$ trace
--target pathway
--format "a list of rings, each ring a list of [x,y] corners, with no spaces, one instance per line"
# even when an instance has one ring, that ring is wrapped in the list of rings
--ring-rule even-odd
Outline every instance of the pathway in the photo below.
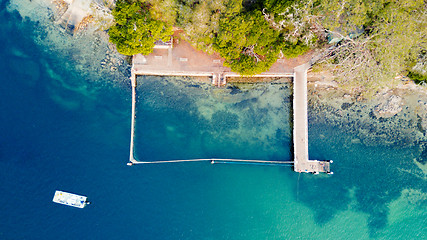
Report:
[[[330,173],[330,161],[309,160],[308,149],[308,124],[307,101],[307,71],[310,67],[310,63],[306,63],[295,68],[294,76],[293,97],[293,132],[294,154],[294,171],[299,172],[305,172],[316,173],[323,172]]]

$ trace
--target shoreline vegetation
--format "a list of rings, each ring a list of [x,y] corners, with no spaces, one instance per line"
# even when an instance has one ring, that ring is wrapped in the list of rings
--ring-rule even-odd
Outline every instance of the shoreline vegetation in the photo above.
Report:
[[[275,62],[290,63],[297,61],[301,64],[310,60],[314,63],[312,72],[329,72],[328,76],[340,87],[359,97],[369,99],[386,88],[393,88],[409,79],[418,84],[425,84],[427,73],[426,61],[427,55],[427,2],[423,0],[411,0],[397,1],[393,0],[357,1],[303,0],[235,0],[206,1],[194,0],[120,0],[92,1],[88,4],[84,1],[54,0],[58,15],[70,16],[74,11],[78,17],[68,18],[61,17],[62,21],[55,21],[66,25],[70,23],[70,19],[78,19],[71,28],[74,32],[95,26],[98,32],[107,33],[113,49],[128,56],[140,53],[147,55],[152,52],[155,42],[159,40],[167,42],[173,34],[175,40],[188,42],[196,49],[207,54],[216,54],[223,58],[223,65],[244,76],[249,76],[267,71]]]
[[[356,92],[364,97],[369,98],[385,87],[395,87],[403,77],[409,77],[419,83],[426,81],[426,68],[425,64],[427,44],[427,21],[426,16],[427,2],[420,0],[331,1],[327,0],[229,0],[211,1],[177,0],[116,0],[116,7],[111,11],[116,23],[109,30],[110,41],[115,43],[119,52],[126,55],[141,53],[145,55],[150,53],[157,39],[167,40],[173,28],[181,32],[180,38],[190,43],[196,48],[209,54],[216,52],[224,59],[224,66],[230,67],[232,71],[248,76],[267,71],[278,59],[288,60],[310,52],[316,61],[314,68],[320,68],[332,72],[335,80],[342,87]]]

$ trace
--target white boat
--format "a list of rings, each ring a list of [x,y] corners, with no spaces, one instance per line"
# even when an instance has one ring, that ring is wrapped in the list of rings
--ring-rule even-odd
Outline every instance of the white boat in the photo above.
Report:
[[[91,202],[87,201],[87,198],[88,197],[79,195],[61,191],[56,190],[53,200],[53,202],[65,205],[79,208],[83,208]]]

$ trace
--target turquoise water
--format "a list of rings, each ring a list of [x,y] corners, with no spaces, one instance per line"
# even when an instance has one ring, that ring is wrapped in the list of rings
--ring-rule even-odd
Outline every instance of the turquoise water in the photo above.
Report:
[[[126,68],[122,68],[120,73],[111,73],[110,69],[103,69],[97,61],[103,59],[108,48],[101,39],[95,46],[89,44],[93,38],[81,35],[79,40],[59,31],[48,21],[24,19],[3,0],[0,7],[0,44],[0,75],[2,80],[0,110],[0,193],[0,239],[297,239],[425,239],[427,234],[425,226],[427,217],[425,175],[413,159],[421,158],[419,144],[382,144],[367,146],[349,131],[353,123],[346,120],[346,128],[316,120],[317,113],[310,108],[309,125],[310,153],[311,159],[333,159],[334,176],[298,174],[288,167],[198,163],[168,165],[126,166],[129,152],[131,91]],[[240,89],[217,89],[205,84],[188,79],[149,77],[140,77],[137,92],[136,155],[139,160],[156,160],[205,157],[224,157],[281,160],[291,160],[291,84],[268,84],[244,86]],[[55,189],[87,195],[93,204],[82,210],[51,203]],[[84,46],[78,45],[79,41],[87,41]],[[396,136],[388,136],[392,142]]]

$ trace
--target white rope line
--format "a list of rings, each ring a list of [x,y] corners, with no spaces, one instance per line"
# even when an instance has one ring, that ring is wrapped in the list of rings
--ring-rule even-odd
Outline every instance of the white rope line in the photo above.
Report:
[[[155,164],[170,163],[191,162],[196,162],[209,161],[213,163],[215,163],[215,161],[222,162],[231,162],[252,163],[260,163],[281,164],[293,164],[293,161],[278,161],[258,160],[254,160],[234,159],[217,159],[213,158],[211,159],[192,159],[176,160],[172,160],[152,161],[132,161],[132,164]]]

